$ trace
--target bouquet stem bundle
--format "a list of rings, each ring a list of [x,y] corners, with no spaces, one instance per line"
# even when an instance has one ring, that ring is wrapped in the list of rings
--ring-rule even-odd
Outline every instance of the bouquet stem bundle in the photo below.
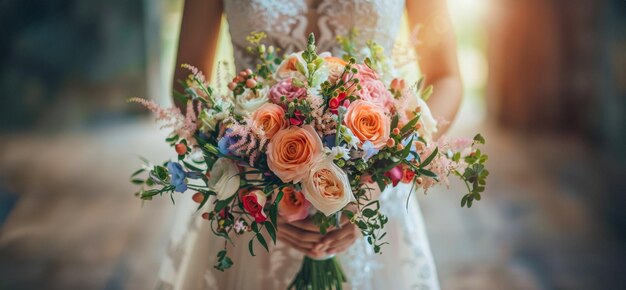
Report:
[[[343,289],[341,285],[347,281],[346,276],[343,271],[340,263],[335,256],[324,259],[315,259],[305,256],[300,270],[288,288],[290,290],[330,290],[334,289],[339,290]]]

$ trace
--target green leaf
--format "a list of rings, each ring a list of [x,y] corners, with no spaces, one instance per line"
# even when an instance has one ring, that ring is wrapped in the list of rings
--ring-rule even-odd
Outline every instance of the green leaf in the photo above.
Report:
[[[144,180],[140,179],[133,179],[130,181],[134,184],[138,184],[137,185],[145,183],[144,182]]]
[[[392,118],[391,126],[390,127],[391,131],[393,131],[393,129],[397,127],[399,122],[399,116],[396,112]]]
[[[364,217],[370,218],[374,217],[376,215],[376,211],[375,211],[371,209],[368,208],[364,209],[362,213]]]
[[[438,178],[437,174],[429,170],[420,168],[419,170],[418,168],[418,172],[422,175],[433,178]]]
[[[274,227],[272,223],[268,221],[267,220],[264,224],[266,229],[272,240],[275,245],[276,243],[276,232]]]
[[[131,178],[136,176],[141,173],[142,173],[146,170],[142,168],[134,172],[131,176]]]
[[[481,144],[485,144],[486,140],[484,138],[481,134],[478,134],[474,136],[473,140]]]
[[[261,233],[257,233],[257,235],[256,236],[259,242],[266,250],[267,251],[269,252],[269,249],[264,237],[263,236]]]
[[[235,196],[232,196],[225,200],[218,200],[216,203],[214,210],[215,212],[219,212],[220,211],[230,204],[234,197]]]
[[[270,206],[269,211],[269,216],[272,224],[277,225],[277,220],[278,210],[277,205],[274,205],[274,204]]]
[[[253,248],[253,245],[254,239],[251,239],[248,244],[248,249],[251,255],[251,256],[255,256]]]
[[[200,171],[202,172],[203,170],[183,160],[184,161],[182,161],[185,166],[189,169],[195,171]]]
[[[415,126],[419,120],[420,116],[419,113],[417,116],[412,119],[406,124],[405,124],[401,130],[401,134],[404,135],[404,134],[409,132],[412,130],[414,130]]]
[[[436,156],[437,156],[438,152],[438,147],[435,147],[435,149],[421,164],[420,162],[420,167],[422,168],[426,166],[431,163]]]

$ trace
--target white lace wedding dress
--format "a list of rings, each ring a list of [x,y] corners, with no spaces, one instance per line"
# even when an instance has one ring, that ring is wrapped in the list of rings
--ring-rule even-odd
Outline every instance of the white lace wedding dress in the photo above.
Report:
[[[319,51],[337,52],[335,35],[346,35],[351,29],[356,28],[362,40],[374,40],[390,53],[404,8],[404,0],[294,0],[290,1],[256,0],[224,0],[224,8],[229,24],[237,68],[253,67],[245,49],[248,45],[245,38],[252,31],[264,31],[269,36],[265,41],[288,52],[304,49],[309,31],[315,33]],[[278,241],[269,255],[259,245],[254,258],[249,255],[247,241],[241,240],[228,250],[235,266],[223,272],[213,269],[217,252],[223,248],[224,240],[212,234],[207,222],[199,217],[199,213],[194,214],[196,205],[190,198],[182,198],[176,203],[179,208],[166,258],[159,273],[158,289],[286,289],[299,269],[303,255]],[[386,240],[391,244],[383,246],[383,255],[376,255],[364,239],[359,240],[347,251],[338,255],[349,280],[346,289],[439,289],[437,275],[418,204],[414,193],[410,198],[408,212],[405,205],[411,186],[401,184],[395,188],[387,188],[381,195],[382,212],[389,217]]]

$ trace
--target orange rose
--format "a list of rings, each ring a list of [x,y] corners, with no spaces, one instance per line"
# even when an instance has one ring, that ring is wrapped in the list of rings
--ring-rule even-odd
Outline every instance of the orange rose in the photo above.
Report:
[[[279,210],[279,214],[283,217],[289,222],[301,220],[308,216],[308,211],[310,204],[304,196],[302,192],[298,191],[291,187],[286,187],[282,189],[284,195],[278,204]]]
[[[265,133],[267,137],[271,139],[280,129],[284,128],[287,124],[284,117],[285,115],[284,109],[278,105],[270,103],[266,103],[259,108],[253,113],[252,118],[255,126],[261,128]]]
[[[322,153],[323,143],[311,125],[306,125],[300,128],[294,126],[277,132],[268,145],[267,151],[268,167],[284,182],[299,182],[306,177],[310,168],[315,161]]]
[[[385,109],[377,104],[362,100],[358,100],[350,104],[345,116],[344,123],[361,142],[370,141],[376,149],[380,149],[384,147],[389,138],[390,128],[390,119],[385,114]]]

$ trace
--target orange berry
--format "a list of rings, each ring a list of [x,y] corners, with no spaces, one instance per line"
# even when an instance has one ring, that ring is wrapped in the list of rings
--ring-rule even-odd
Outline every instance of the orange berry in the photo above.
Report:
[[[394,128],[392,132],[394,135],[399,135],[400,133],[400,129],[398,128]]]
[[[206,220],[209,220],[209,214],[208,212],[204,212],[202,215],[202,218]]]
[[[175,151],[179,154],[177,155],[182,155],[186,153],[187,151],[187,146],[184,144],[180,143],[175,145]]]
[[[423,179],[421,177],[417,177],[419,178],[416,178],[416,184],[421,185],[423,183]]]
[[[387,139],[386,145],[389,147],[391,147],[395,146],[395,140],[392,138],[388,138],[390,139]]]
[[[397,150],[403,150],[405,148],[403,144],[399,143],[398,145],[397,143]]]
[[[246,87],[251,88],[252,88],[256,87],[257,83],[254,79],[248,79],[246,82]]]
[[[422,126],[421,123],[417,123],[415,126],[416,131],[417,130],[421,129]]]
[[[192,196],[192,200],[197,203],[202,203],[202,201],[204,200],[204,196],[202,193],[198,192],[197,192]]]

